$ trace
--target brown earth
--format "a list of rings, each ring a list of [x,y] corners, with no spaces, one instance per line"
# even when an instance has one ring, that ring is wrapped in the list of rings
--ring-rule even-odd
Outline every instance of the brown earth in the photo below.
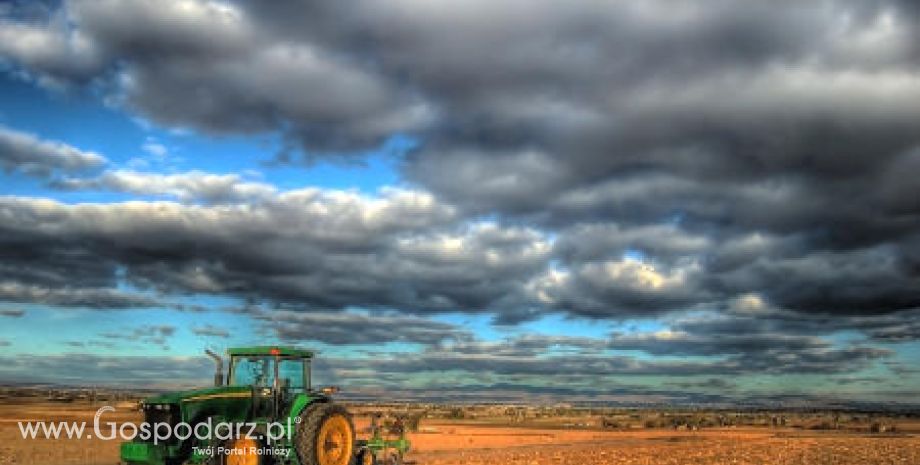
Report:
[[[668,429],[633,429],[622,431],[607,431],[596,428],[573,429],[551,424],[535,426],[516,426],[498,423],[443,420],[423,420],[420,433],[409,434],[414,448],[406,459],[420,465],[478,465],[482,464],[533,465],[548,464],[561,465],[606,464],[639,465],[697,464],[706,465],[766,465],[881,464],[920,465],[920,439],[918,425],[906,425],[905,433],[882,435],[850,431],[814,431],[755,427],[715,428],[696,431],[676,431]],[[22,439],[17,421],[85,421],[89,425],[86,432],[92,434],[93,415],[97,407],[84,402],[66,403],[33,402],[29,403],[0,403],[0,464],[84,465],[95,464],[112,465],[118,463],[118,442],[97,439]],[[139,413],[125,407],[103,415],[103,421],[134,422],[139,421]],[[355,426],[363,433],[368,418],[358,417]]]
[[[566,465],[599,464],[645,465],[698,464],[704,465],[753,464],[775,465],[872,464],[920,464],[920,438],[913,436],[875,436],[834,432],[828,433],[787,432],[763,429],[690,431],[648,430],[629,432],[600,432],[478,427],[454,427],[444,423],[444,434],[428,435],[414,435],[412,439],[417,448],[411,458],[420,464],[441,465],[462,465],[498,464],[521,465],[549,464]]]

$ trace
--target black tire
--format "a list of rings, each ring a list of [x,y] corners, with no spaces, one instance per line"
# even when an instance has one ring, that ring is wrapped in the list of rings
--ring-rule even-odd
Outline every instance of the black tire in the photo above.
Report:
[[[355,448],[355,430],[351,415],[344,407],[333,403],[318,403],[310,406],[300,414],[294,438],[294,445],[301,465],[349,465],[353,463]],[[330,421],[340,417],[344,418],[348,430],[345,434],[344,440],[348,443],[342,445],[341,451],[337,453],[333,451],[330,455],[336,456],[334,460],[324,464],[320,459],[321,452],[319,443],[323,425]],[[326,447],[325,443],[322,447]]]

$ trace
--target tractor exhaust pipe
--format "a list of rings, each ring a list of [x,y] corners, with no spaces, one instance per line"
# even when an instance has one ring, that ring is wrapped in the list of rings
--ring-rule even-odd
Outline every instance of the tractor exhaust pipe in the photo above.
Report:
[[[223,362],[221,357],[214,352],[209,349],[205,349],[205,353],[214,360],[216,365],[216,369],[214,377],[214,385],[218,387],[223,386],[224,382],[223,369]]]

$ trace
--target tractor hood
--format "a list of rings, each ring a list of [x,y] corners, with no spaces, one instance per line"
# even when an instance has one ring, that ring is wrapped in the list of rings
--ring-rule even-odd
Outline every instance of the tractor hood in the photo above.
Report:
[[[219,387],[215,387],[175,392],[158,395],[150,397],[144,400],[144,403],[152,405],[159,404],[178,404],[184,402],[202,401],[212,399],[226,398],[249,397],[251,393],[251,388],[247,386],[223,386]]]

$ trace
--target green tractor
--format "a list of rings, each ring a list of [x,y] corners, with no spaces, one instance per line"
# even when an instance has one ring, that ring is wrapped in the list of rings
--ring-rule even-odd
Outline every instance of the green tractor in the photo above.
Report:
[[[311,385],[311,364],[314,354],[310,351],[284,347],[250,347],[229,349],[229,372],[224,380],[222,359],[211,351],[206,352],[216,361],[215,387],[161,395],[145,399],[141,405],[145,418],[133,440],[121,444],[121,461],[127,465],[168,465],[191,464],[216,465],[375,465],[381,456],[387,463],[399,463],[410,445],[404,436],[396,440],[382,440],[376,434],[369,440],[357,441],[351,415],[343,406],[333,402],[331,395],[338,390],[332,386],[315,391]]]

